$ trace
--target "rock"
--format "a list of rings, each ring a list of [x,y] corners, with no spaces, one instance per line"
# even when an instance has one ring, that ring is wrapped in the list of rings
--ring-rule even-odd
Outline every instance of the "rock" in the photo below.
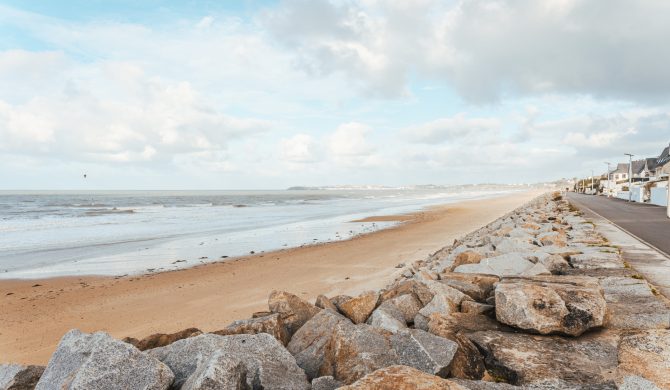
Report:
[[[493,375],[515,385],[526,385],[551,380],[559,380],[571,385],[575,388],[585,388],[579,385],[588,385],[592,388],[615,388],[609,376],[616,368],[618,362],[617,351],[618,335],[605,332],[591,332],[578,338],[565,338],[558,336],[544,336],[491,331],[470,333],[465,335],[484,353],[487,370]]]
[[[550,255],[540,260],[540,263],[549,271],[553,274],[559,274],[570,268],[570,265],[562,256],[554,254],[555,255]]]
[[[143,351],[154,348],[168,345],[174,342],[185,338],[192,337],[202,334],[200,330],[196,328],[190,328],[171,334],[166,334],[160,333],[151,335],[141,340],[130,338],[128,338],[122,340],[133,345],[141,351]]]
[[[455,258],[453,263],[451,267],[450,266],[450,271],[453,271],[457,267],[461,265],[468,264],[478,264],[481,260],[483,258],[482,254],[471,250],[467,250],[458,254]]]
[[[408,294],[413,294],[418,299],[422,306],[427,304],[433,298],[434,294],[424,283],[416,280],[407,280],[394,284],[381,294],[380,300],[383,302],[396,297]]]
[[[351,322],[346,318],[329,310],[323,310],[303,325],[293,336],[287,347],[288,351],[294,356],[299,367],[304,370],[308,378],[314,378],[318,376],[321,367],[324,361],[324,355],[326,346],[329,342],[334,328],[341,323],[346,323],[351,325]]]
[[[486,314],[490,313],[494,311],[495,307],[491,305],[472,301],[464,301],[461,305],[461,312],[471,314]]]
[[[390,301],[386,301],[376,309],[373,312],[369,317],[366,323],[372,326],[386,330],[391,332],[395,332],[401,329],[407,328],[403,313],[395,306]]]
[[[478,264],[463,265],[456,268],[453,272],[468,273],[473,273],[490,274],[500,276],[515,276],[530,272],[534,272],[534,268],[536,264],[528,260],[518,253],[509,253],[493,257],[484,259]]]
[[[443,377],[446,377],[450,373],[451,363],[458,348],[458,344],[452,341],[418,329],[410,329],[397,332],[390,337],[391,343],[399,358],[399,363],[408,366],[413,367],[427,373]]]
[[[590,252],[588,253],[578,254],[569,256],[569,262],[571,266],[578,269],[617,268],[623,268],[623,261],[618,253],[604,252]]]
[[[435,295],[434,297],[427,305],[423,307],[415,317],[414,322],[415,327],[419,329],[427,330],[429,318],[434,313],[446,315],[447,314],[458,311],[457,304],[444,295]]]
[[[471,300],[471,298],[462,292],[458,290],[443,283],[436,281],[425,281],[424,284],[434,296],[436,295],[440,295],[444,296],[451,301],[456,304],[457,308],[463,300]]]
[[[178,388],[204,364],[206,365],[216,350],[224,355],[239,360],[245,366],[247,386],[253,388],[309,389],[310,385],[303,370],[299,367],[291,354],[273,337],[264,333],[253,335],[235,335],[223,336],[212,334],[206,334],[181,340],[167,346],[150,350],[147,353],[168,365],[174,373],[175,379],[174,387]]]
[[[475,243],[471,243],[470,245],[462,245],[458,247],[451,250],[448,254],[444,254],[435,265],[435,269],[441,272],[447,271],[451,269],[456,259],[461,253],[466,252],[472,252],[477,253],[484,257],[493,252],[493,246],[489,244],[485,244],[484,242],[479,242]]]
[[[438,335],[442,335],[448,332],[455,333],[461,332],[468,333],[482,331],[511,331],[512,329],[505,325],[500,323],[486,315],[455,312],[447,315],[435,314],[431,315],[428,325],[428,330],[432,333]]]
[[[618,351],[619,369],[623,373],[640,376],[653,383],[660,388],[670,388],[670,330],[666,329],[648,330],[632,334],[624,335],[621,340]]]
[[[496,312],[496,319],[501,322],[515,327],[543,334],[560,333],[577,337],[590,328],[602,326],[606,310],[606,303],[601,289],[597,279],[588,277],[577,277],[548,276],[546,277],[520,278],[503,278],[497,285],[495,290]]]
[[[267,333],[274,337],[284,345],[287,345],[290,338],[286,327],[280,314],[276,313],[263,317],[235,321],[222,330],[211,332],[214,334],[223,335],[246,334],[250,334]]]
[[[375,291],[367,291],[358,296],[342,302],[337,306],[339,310],[356,324],[364,323],[375,308],[379,299],[379,293]]]
[[[668,328],[670,313],[669,305],[655,296],[646,281],[626,276],[610,276],[599,279],[603,289],[608,311],[606,327],[617,329],[663,329]]]
[[[425,269],[418,269],[413,276],[413,278],[414,278],[421,281],[427,281],[436,280],[438,277],[437,273],[433,271],[429,271]]]
[[[220,389],[241,390],[247,390],[252,388],[247,385],[247,374],[245,365],[242,361],[233,357],[229,356],[222,350],[215,350],[206,360],[199,364],[193,374],[191,374],[181,388],[181,390],[216,390]]]
[[[151,357],[146,355],[130,344],[114,339],[106,333],[100,332],[89,334],[83,333],[75,329],[65,334],[60,341],[36,387],[37,390],[60,389],[83,389],[130,388],[155,389],[167,389],[172,383],[174,375],[166,365]]]
[[[487,292],[483,291],[480,287],[474,284],[468,282],[455,279],[443,281],[443,283],[462,292],[467,295],[474,300],[477,301],[485,300],[487,297]],[[471,275],[469,274],[463,274],[466,275]]]
[[[622,383],[618,386],[618,390],[662,390],[652,382],[644,378],[637,376],[626,376],[622,381]]]
[[[532,244],[527,240],[515,238],[508,238],[503,240],[499,244],[494,245],[495,251],[501,254],[510,253],[526,252],[530,252],[538,248],[537,246]]]
[[[547,246],[566,247],[566,239],[565,235],[562,235],[554,232],[552,233],[542,234],[538,236],[538,240],[542,243],[543,246]]]
[[[610,269],[606,268],[594,269],[579,269],[569,268],[562,272],[561,271],[561,275],[569,276],[572,275],[597,277],[601,282],[601,286],[604,279],[605,280],[609,277],[634,278],[634,275],[640,275],[633,270],[629,268],[618,268]],[[607,293],[605,289],[606,295],[606,301],[607,299]]]
[[[455,378],[472,379],[483,379],[485,372],[485,366],[483,357],[475,345],[462,333],[443,332],[440,336],[457,343],[458,347],[451,364],[450,376]]]
[[[541,226],[537,224],[529,222],[525,222],[521,227],[524,229],[531,230],[540,230],[541,228]]]
[[[450,272],[450,273],[441,273],[441,282],[466,294],[476,301],[482,302],[492,294],[495,284],[500,280],[499,276],[482,274]]]
[[[293,334],[306,322],[321,310],[315,306],[290,293],[281,291],[273,291],[270,295],[268,302],[270,310],[274,313],[279,313],[288,331],[289,335]]]
[[[390,299],[379,306],[384,306],[387,302],[394,306],[402,313],[404,322],[406,323],[413,323],[415,317],[421,309],[423,305],[421,303],[414,294],[404,294]]]
[[[493,382],[455,378],[449,379],[455,383],[456,383],[469,390],[521,390],[520,387],[511,385],[510,384]],[[522,390],[531,390],[527,387]]]
[[[318,375],[329,375],[340,381],[349,384],[378,369],[392,365],[397,364],[399,359],[388,337],[391,334],[365,324],[354,325],[345,323],[340,323],[331,329],[332,335],[325,349],[324,356],[324,362]]]
[[[332,300],[328,299],[325,295],[320,295],[316,297],[315,306],[316,306],[323,309],[329,309],[337,313],[339,311],[338,310],[335,304],[330,301]]]
[[[316,378],[312,381],[312,390],[335,390],[342,387],[344,384],[341,382],[336,380],[331,376],[324,376]]]
[[[531,268],[526,270],[519,275],[520,276],[530,276],[547,275],[551,275],[551,273],[544,265],[540,263],[535,263]]]
[[[607,241],[597,234],[590,233],[586,234],[579,234],[571,233],[567,235],[571,240],[572,244],[576,243],[589,245],[594,246],[602,245],[606,245]]]
[[[425,373],[413,368],[401,365],[394,365],[373,372],[360,379],[351,385],[342,387],[338,390],[426,390],[430,389],[439,390],[465,390],[467,389],[449,380]]]
[[[38,366],[34,365],[24,366],[16,364],[0,364],[0,389],[5,390],[30,390],[34,389],[42,374],[45,368],[44,366]]]
[[[337,307],[343,302],[348,300],[352,298],[351,296],[345,295],[339,295],[330,299],[331,303]]]
[[[506,234],[505,235],[506,237],[510,237],[520,239],[524,241],[529,241],[533,239],[533,235],[528,233],[529,232],[522,228],[515,228],[508,230]]]

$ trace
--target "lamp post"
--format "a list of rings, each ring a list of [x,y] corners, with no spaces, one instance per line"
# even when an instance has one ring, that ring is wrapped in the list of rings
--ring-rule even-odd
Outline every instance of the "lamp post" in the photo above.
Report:
[[[632,157],[634,156],[633,154],[625,153],[623,154],[629,156],[629,173],[628,171],[629,185],[628,189],[629,195],[629,200],[627,201],[631,202],[632,200]]]
[[[607,163],[607,188],[608,198],[611,197],[610,182],[610,167],[611,163],[609,162],[605,162],[606,165]]]

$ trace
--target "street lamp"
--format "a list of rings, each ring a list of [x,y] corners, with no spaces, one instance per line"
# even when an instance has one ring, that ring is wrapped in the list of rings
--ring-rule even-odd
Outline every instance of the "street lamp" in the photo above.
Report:
[[[632,200],[632,157],[634,156],[633,154],[625,153],[623,154],[629,156],[629,174],[628,172],[629,184],[628,188],[629,190],[629,200],[627,201],[631,202]]]
[[[611,197],[610,182],[610,167],[611,163],[609,162],[605,162],[606,165],[607,163],[607,186],[608,198]]]

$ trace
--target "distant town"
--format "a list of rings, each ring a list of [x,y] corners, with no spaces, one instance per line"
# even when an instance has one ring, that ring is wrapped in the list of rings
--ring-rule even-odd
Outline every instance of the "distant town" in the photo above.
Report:
[[[576,179],[571,183],[575,192],[613,197],[636,202],[667,206],[668,202],[668,178],[670,174],[670,144],[664,147],[658,156],[636,159],[634,155],[628,155],[629,162],[604,163],[608,165],[607,171],[601,175],[580,179]]]

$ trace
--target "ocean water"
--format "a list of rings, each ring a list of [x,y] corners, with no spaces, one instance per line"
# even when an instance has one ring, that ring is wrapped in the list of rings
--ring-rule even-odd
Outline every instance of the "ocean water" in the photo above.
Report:
[[[478,198],[494,197],[515,190],[511,189],[442,188],[436,189],[316,190],[253,191],[126,191],[104,192],[0,192],[0,279],[33,278],[73,275],[124,275],[171,270],[248,254],[339,240],[393,226],[395,222],[351,222],[372,215],[389,215],[419,210],[428,206]]]

